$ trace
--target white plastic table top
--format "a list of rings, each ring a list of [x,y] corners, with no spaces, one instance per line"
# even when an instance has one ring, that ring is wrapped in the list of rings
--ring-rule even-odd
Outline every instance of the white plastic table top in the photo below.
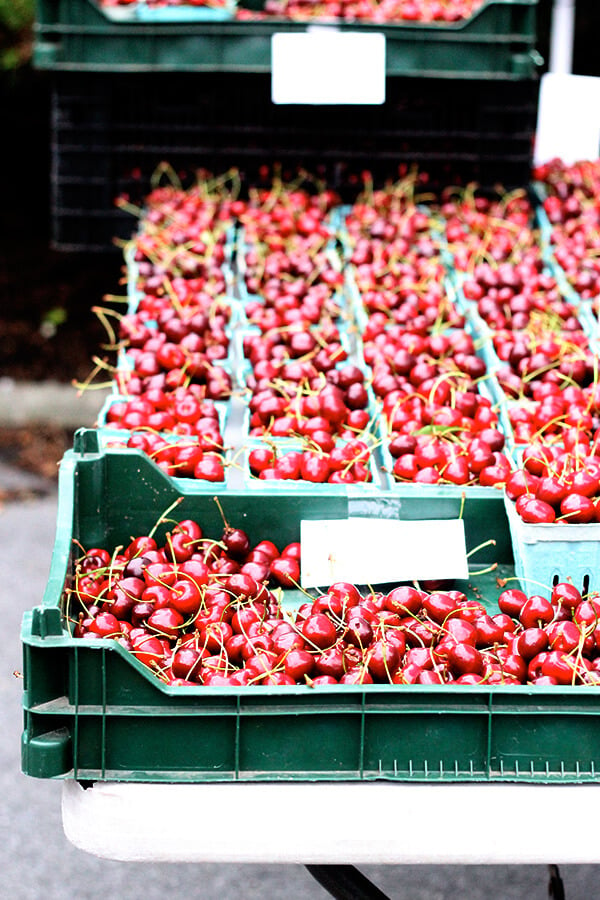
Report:
[[[80,849],[105,859],[145,862],[179,862],[339,864],[596,864],[600,859],[596,829],[580,827],[582,811],[594,811],[600,799],[600,785],[457,784],[357,783],[176,784],[99,782],[86,790],[74,781],[64,781],[62,796],[63,828],[68,839]],[[251,814],[248,827],[232,828],[232,823],[243,821],[244,811]]]

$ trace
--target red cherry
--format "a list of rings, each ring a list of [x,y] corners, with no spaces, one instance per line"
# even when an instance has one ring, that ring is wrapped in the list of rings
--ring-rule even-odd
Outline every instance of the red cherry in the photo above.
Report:
[[[286,652],[282,659],[285,672],[293,678],[297,682],[304,682],[305,676],[309,676],[314,672],[315,659],[313,654],[308,651],[301,648],[293,648]]]
[[[110,612],[106,611],[99,611],[91,620],[88,627],[89,631],[98,636],[103,638],[121,635],[120,623],[116,616]]]
[[[372,676],[366,668],[363,666],[354,668],[346,672],[339,680],[341,684],[370,684],[374,683]]]
[[[416,615],[421,608],[424,596],[422,592],[410,586],[401,586],[391,590],[386,596],[384,602],[385,608],[392,612],[399,613],[403,615],[410,614]]]
[[[171,589],[169,595],[170,606],[184,616],[194,615],[199,611],[202,600],[201,587],[202,583],[186,578],[177,581]],[[207,571],[207,575],[205,583],[208,581],[208,567],[205,567]]]
[[[380,639],[370,645],[366,659],[369,671],[376,680],[386,682],[390,682],[393,674],[398,668],[400,657],[398,646],[392,642]]]
[[[525,469],[517,469],[508,476],[505,485],[505,492],[510,499],[515,500],[520,496],[524,494],[535,495],[535,489],[538,482],[538,477]]]
[[[302,623],[301,630],[304,637],[308,643],[320,649],[324,649],[329,647],[334,644],[337,638],[337,631],[335,626],[331,619],[322,613],[316,613],[311,615]]]
[[[554,617],[555,611],[551,602],[542,596],[538,595],[532,595],[527,600],[522,607],[519,613],[519,620],[525,629],[538,627],[542,627],[552,621]]]
[[[435,592],[424,597],[422,605],[425,611],[433,621],[441,624],[450,616],[454,614],[458,614],[458,601],[446,593]]]
[[[548,636],[544,629],[536,627],[527,628],[518,636],[516,644],[519,655],[528,661],[538,654],[546,649],[548,645]]]
[[[575,664],[571,657],[562,651],[557,649],[553,649],[544,655],[541,665],[541,675],[553,679],[554,683],[567,685],[575,683],[576,679]]]
[[[578,494],[591,498],[598,494],[600,490],[600,479],[597,471],[593,472],[587,469],[581,469],[573,474],[571,481],[572,489]]]
[[[314,655],[314,659],[315,671],[320,675],[329,675],[338,680],[342,677],[345,671],[344,664],[344,656],[341,648],[337,646],[331,646]]]
[[[523,497],[524,502],[518,507],[518,511],[524,522],[535,524],[548,524],[554,522],[556,518],[556,514],[552,506],[545,502],[536,498]]]
[[[559,606],[570,611],[574,610],[580,605],[582,598],[580,591],[572,584],[568,582],[559,582],[552,588],[551,601],[554,606]]]
[[[246,600],[256,598],[260,591],[260,584],[250,575],[246,573],[238,572],[229,576],[224,583],[224,588],[234,596],[242,600]]]
[[[561,502],[560,507],[561,518],[569,522],[577,524],[588,523],[595,519],[596,510],[593,501],[588,497],[571,491]]]
[[[448,655],[448,661],[454,673],[460,675],[473,674],[480,675],[483,669],[483,659],[481,653],[472,645],[460,642],[450,648]]]
[[[477,636],[476,627],[465,619],[458,616],[448,620],[445,624],[444,629],[445,631],[444,640],[450,641],[451,644],[468,644],[475,647]]]
[[[147,624],[150,629],[158,634],[168,637],[177,637],[181,630],[185,620],[182,614],[172,607],[164,607],[159,609],[155,609],[147,618]]]
[[[281,556],[285,558],[294,559],[299,562],[301,558],[301,546],[300,542],[291,542],[285,546],[281,552]],[[351,586],[350,587],[357,593],[356,589]],[[330,589],[330,593],[333,587],[333,585]]]
[[[263,553],[266,556],[272,561],[280,555],[278,550],[276,546],[272,541],[266,540],[261,540],[255,545],[254,550],[255,551]]]
[[[418,471],[419,471],[415,455],[410,453],[406,453],[395,460],[392,470],[392,472],[395,478],[401,481],[414,481]]]
[[[296,559],[282,556],[272,561],[269,570],[270,575],[283,587],[293,587],[297,586],[300,580],[300,567]]]
[[[463,456],[459,456],[447,464],[442,470],[442,476],[443,480],[448,481],[454,484],[467,484],[471,478],[467,458]]]
[[[154,663],[159,663],[163,660],[165,653],[164,648],[158,638],[147,633],[143,633],[132,639],[133,654],[142,662],[146,665],[150,666]]]
[[[521,610],[528,598],[526,593],[519,589],[515,588],[507,588],[501,592],[497,600],[501,612],[513,618],[518,618]]]
[[[212,482],[223,482],[225,479],[225,470],[222,458],[218,454],[212,453],[206,453],[196,464],[194,468],[194,477],[197,479]]]
[[[560,650],[568,653],[574,650],[579,646],[582,636],[580,629],[573,621],[562,621],[550,623],[547,627],[546,631],[548,635],[549,645],[552,650]]]
[[[175,677],[191,681],[195,681],[200,672],[203,658],[208,655],[208,651],[189,647],[182,647],[174,653],[171,663],[171,669]]]

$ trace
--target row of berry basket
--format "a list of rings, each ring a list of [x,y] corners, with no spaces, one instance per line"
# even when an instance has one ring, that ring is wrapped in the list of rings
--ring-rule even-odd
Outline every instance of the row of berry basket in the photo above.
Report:
[[[57,538],[44,602],[23,619],[25,690],[24,772],[42,777],[174,781],[346,780],[596,782],[599,769],[597,648],[598,522],[524,521],[516,505],[542,473],[508,455],[506,477],[491,484],[441,483],[432,474],[443,439],[474,424],[487,439],[502,440],[501,358],[494,360],[474,312],[455,248],[450,273],[438,261],[420,209],[400,214],[400,247],[411,229],[420,251],[393,270],[410,285],[381,319],[388,283],[385,266],[366,303],[354,250],[337,270],[325,264],[309,278],[330,288],[312,293],[298,328],[262,319],[273,284],[262,282],[260,251],[238,266],[239,251],[249,240],[206,258],[207,241],[181,222],[181,195],[165,190],[169,225],[180,235],[172,248],[153,240],[150,257],[137,259],[115,377],[116,389],[95,430],[81,430],[61,464]],[[335,582],[326,592],[311,593],[300,578],[305,523],[360,527],[359,556],[407,572],[420,531],[426,575],[397,579],[401,584]],[[257,206],[234,207],[256,228],[253,244],[280,246],[282,231],[281,184]],[[326,413],[338,431],[311,430],[310,478],[273,477],[273,456],[303,454],[297,424]],[[434,563],[446,552],[438,525],[463,526],[468,577],[430,578]],[[305,237],[328,237],[329,213],[295,192]],[[205,452],[214,474],[218,460],[227,462],[218,478],[181,477],[182,458],[189,470],[198,466],[189,445]],[[420,456],[427,477],[387,479],[398,460]],[[356,480],[315,478],[316,461],[335,454],[336,472],[361,471]],[[501,451],[471,447],[479,472],[499,463]],[[421,293],[410,286],[414,275],[425,258],[428,277]],[[239,281],[247,263],[257,281],[248,297]],[[441,420],[420,419],[439,398]],[[188,276],[168,277],[175,255]],[[477,644],[465,650],[455,627]],[[297,241],[295,260],[301,270],[304,243]],[[216,346],[208,365],[200,365],[207,346]],[[251,322],[247,306],[265,300]],[[442,369],[423,368],[423,352]],[[179,462],[172,456],[182,441],[188,445]],[[386,192],[371,201],[387,209]],[[181,330],[187,309],[194,328]],[[388,527],[373,540],[372,524]],[[352,418],[339,405],[350,397]],[[355,605],[367,619],[356,623]],[[183,364],[176,347],[184,339]],[[474,208],[479,222],[486,204]]]
[[[240,398],[247,398],[252,371],[245,354],[245,344],[260,336],[260,329],[248,315],[251,305],[264,313],[266,305],[261,297],[249,294],[245,279],[245,247],[243,239],[235,241],[230,235],[227,241],[224,281],[226,295],[217,302],[227,307],[227,315],[222,334],[225,348],[220,356],[213,356],[210,362],[221,369],[226,382],[222,395],[217,392],[215,399],[224,403],[219,416],[222,427],[226,425],[229,391],[233,390]],[[336,294],[335,305],[344,361],[348,360],[360,369],[367,384],[367,401],[365,405],[368,426],[362,437],[369,435],[373,450],[370,485],[377,484],[381,475],[385,486],[395,485],[388,445],[389,429],[381,414],[381,397],[376,398],[369,382],[373,374],[372,369],[365,361],[365,336],[368,319],[352,265],[346,267],[343,288]],[[521,442],[512,427],[516,407],[531,405],[531,401],[517,401],[500,378],[506,367],[506,360],[501,360],[494,342],[494,332],[478,313],[477,306],[465,296],[465,276],[458,275],[450,260],[450,275],[443,279],[443,289],[464,320],[477,345],[477,355],[485,363],[485,378],[481,381],[482,391],[495,404],[498,419],[509,449],[518,455]],[[285,431],[251,428],[252,418],[246,408],[241,431],[236,431],[235,442],[230,449],[236,457],[242,448],[239,441],[253,443],[258,436],[271,442],[273,446],[285,446],[287,436]],[[130,383],[135,354],[141,355],[139,348],[129,347],[121,352],[115,383],[118,394],[126,393]],[[139,313],[138,273],[135,262],[129,258],[129,318]],[[573,317],[578,316],[582,331],[589,339],[590,353],[596,352],[590,320],[580,316],[582,303],[575,305],[569,295],[565,302],[572,305]],[[109,412],[119,405],[115,397],[101,413],[99,424],[105,427],[116,422]],[[145,316],[144,327],[151,332],[157,328],[157,322]],[[298,450],[298,435],[292,431],[290,449]],[[348,245],[343,232],[337,229],[342,245]]]

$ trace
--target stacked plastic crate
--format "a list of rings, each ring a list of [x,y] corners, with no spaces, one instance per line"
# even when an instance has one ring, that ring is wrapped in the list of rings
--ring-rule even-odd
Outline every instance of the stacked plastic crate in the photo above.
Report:
[[[470,182],[526,185],[535,112],[535,2],[485,1],[465,23],[406,24],[342,22],[341,27],[385,32],[389,97],[380,109],[274,109],[268,97],[271,35],[307,27],[277,10],[247,11],[226,7],[188,11],[180,5],[41,2],[36,53],[38,66],[55,70],[53,208],[56,246],[108,250],[117,231],[127,240],[128,310],[119,323],[113,395],[99,415],[99,428],[81,431],[61,466],[56,544],[45,599],[24,620],[25,689],[24,772],[41,777],[175,781],[302,779],[593,782],[599,765],[594,607],[592,571],[579,572],[570,554],[556,554],[554,530],[541,561],[522,562],[508,483],[522,468],[516,425],[532,405],[507,391],[517,375],[532,385],[539,366],[510,373],[498,338],[524,340],[538,310],[517,279],[525,259],[537,277],[532,293],[572,336],[583,335],[579,356],[550,358],[541,368],[573,377],[582,356],[584,393],[595,346],[592,272],[576,275],[577,290],[591,290],[587,307],[568,295],[556,263],[565,245],[534,227],[531,198],[464,186]],[[308,596],[301,577],[301,533],[305,522],[346,522],[355,518],[393,524],[462,520],[470,575],[449,584],[424,578],[418,586],[344,586]],[[173,180],[147,193],[151,174],[166,157],[177,171],[211,170],[185,190]],[[540,626],[559,608],[582,627],[572,649]],[[542,658],[522,636],[530,623],[570,659]],[[125,194],[142,198],[140,222],[132,237],[131,219],[112,202]],[[314,166],[322,183],[288,185],[275,163],[292,172]],[[528,601],[513,581],[515,565],[525,591],[535,581],[535,609],[522,614],[510,605]],[[416,161],[429,181],[397,180],[399,166]],[[472,648],[461,657],[453,619],[472,635]],[[588,564],[596,536],[572,541]],[[289,655],[301,644],[305,655],[292,670]],[[504,322],[492,310],[501,290]],[[484,235],[487,266],[477,256]],[[560,529],[598,528],[589,521]]]
[[[54,74],[52,127],[53,151],[51,208],[54,244],[61,249],[108,250],[115,235],[126,237],[130,222],[112,203],[123,193],[140,200],[157,165],[166,159],[179,171],[204,166],[215,172],[236,165],[254,179],[263,165],[277,160],[286,166],[318,169],[337,189],[352,188],[351,177],[369,168],[377,178],[397,177],[399,165],[417,162],[441,183],[455,179],[510,186],[523,184],[528,177],[537,106],[536,0],[485,0],[468,19],[447,22],[385,21],[352,20],[352,9],[334,27],[344,32],[384,33],[386,50],[386,101],[376,106],[274,105],[271,101],[271,42],[274,34],[307,32],[313,14],[307,5],[302,13],[266,15],[264,10],[216,10],[142,2],[110,5],[88,0],[39,0],[35,48],[36,66]],[[319,5],[313,15],[324,14]]]

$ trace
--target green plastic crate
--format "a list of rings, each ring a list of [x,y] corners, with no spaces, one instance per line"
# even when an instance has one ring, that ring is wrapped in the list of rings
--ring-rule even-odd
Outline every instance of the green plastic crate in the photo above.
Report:
[[[34,65],[43,69],[82,71],[224,71],[269,72],[271,67],[271,38],[274,33],[284,31],[305,32],[308,23],[273,20],[252,21],[152,22],[110,21],[91,0],[37,0],[34,52]],[[467,21],[448,25],[424,24],[387,25],[344,23],[334,26],[341,30],[384,33],[386,39],[386,73],[390,75],[519,80],[534,77],[541,61],[536,50],[537,27],[536,12],[537,0],[489,0]]]
[[[600,718],[597,688],[350,685],[325,687],[167,688],[119,645],[108,641],[87,642],[67,636],[62,624],[59,602],[75,539],[87,546],[115,546],[151,528],[160,514],[180,495],[179,517],[196,516],[208,534],[221,532],[223,520],[212,497],[178,493],[173,484],[141,456],[86,450],[86,439],[79,437],[80,452],[69,450],[61,463],[56,538],[48,582],[42,604],[24,615],[22,630],[24,669],[22,770],[31,777],[94,780],[178,782],[312,780],[388,780],[426,782],[474,781],[595,782],[600,768]],[[301,518],[342,518],[349,514],[396,518],[456,517],[461,503],[456,497],[433,503],[409,490],[405,498],[383,492],[376,499],[294,494],[282,495],[225,491],[218,497],[230,522],[242,524],[253,541],[276,533],[281,543],[298,539]],[[491,609],[499,591],[496,576],[510,577],[513,569],[507,524],[500,499],[466,500],[464,511],[468,548],[492,536],[498,543],[486,552],[502,563],[497,571],[470,581]],[[288,605],[300,601],[294,595],[285,597]]]

